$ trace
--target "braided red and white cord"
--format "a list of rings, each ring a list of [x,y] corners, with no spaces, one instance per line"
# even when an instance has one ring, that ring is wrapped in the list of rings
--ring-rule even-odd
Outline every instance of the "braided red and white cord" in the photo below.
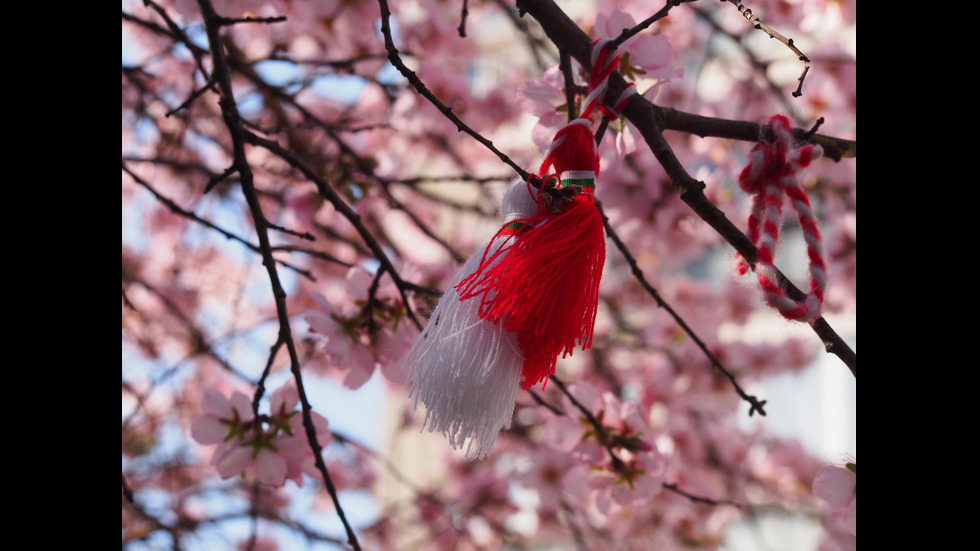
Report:
[[[620,59],[620,55],[611,55],[607,45],[614,40],[607,38],[594,41],[591,56],[592,66],[589,79],[589,92],[583,101],[582,118],[588,118],[594,109],[598,108],[602,114],[611,119],[617,119],[630,98],[637,92],[634,83],[629,83],[611,108],[603,103],[608,86],[608,79],[617,67]]]
[[[787,319],[810,323],[820,315],[827,283],[826,270],[822,252],[822,241],[817,221],[805,192],[797,180],[796,173],[822,154],[820,146],[810,144],[794,148],[792,131],[789,120],[784,115],[774,115],[769,121],[773,136],[772,140],[761,140],[748,154],[749,163],[739,175],[739,185],[745,191],[754,195],[747,236],[759,248],[755,269],[765,302]],[[809,259],[810,289],[804,300],[798,301],[786,295],[786,290],[780,286],[777,271],[773,263],[782,223],[782,208],[785,193],[797,214],[806,244]],[[739,254],[736,259],[736,269],[741,276],[749,270],[749,263]]]

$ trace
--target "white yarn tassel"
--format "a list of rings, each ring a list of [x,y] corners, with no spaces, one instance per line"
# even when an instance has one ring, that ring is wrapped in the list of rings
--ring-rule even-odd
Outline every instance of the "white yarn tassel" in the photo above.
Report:
[[[433,312],[427,325],[414,344],[403,367],[410,368],[408,379],[412,386],[409,396],[415,398],[414,407],[418,408],[420,402],[426,406],[426,415],[421,428],[444,433],[454,448],[461,449],[466,445],[466,456],[480,459],[488,455],[500,430],[510,428],[517,393],[521,386],[523,354],[518,346],[515,334],[479,317],[480,300],[461,301],[455,287],[462,279],[476,271],[486,251],[489,257],[516,235],[496,236],[489,244],[471,257],[453,279]],[[502,202],[501,210],[506,222],[536,215],[538,206],[523,180],[516,180],[509,188]]]

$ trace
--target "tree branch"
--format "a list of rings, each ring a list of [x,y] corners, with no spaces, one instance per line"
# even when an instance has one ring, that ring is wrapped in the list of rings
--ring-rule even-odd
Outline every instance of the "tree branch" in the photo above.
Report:
[[[308,179],[316,185],[320,194],[326,199],[350,222],[381,264],[381,269],[388,271],[400,292],[407,314],[421,331],[422,326],[411,308],[406,292],[410,286],[402,279],[379,243],[363,223],[359,214],[354,211],[336,192],[328,182],[310,167],[301,161],[295,154],[279,145],[277,142],[260,137],[250,132],[244,132],[242,137],[251,144],[263,147],[280,157],[303,174]]]
[[[201,218],[193,212],[183,209],[172,200],[160,193],[147,182],[129,169],[123,161],[122,166],[122,170],[128,174],[134,181],[146,189],[158,200],[166,206],[172,212],[216,231],[228,239],[239,242],[254,252],[261,253],[261,248],[230,232],[225,230],[209,221]],[[301,275],[311,280],[315,279],[309,271],[301,269],[281,260],[273,259],[277,262]]]
[[[805,77],[809,70],[809,58],[798,49],[794,44],[793,39],[785,37],[778,33],[762,22],[758,16],[753,15],[751,9],[746,8],[739,0],[726,0],[736,6],[739,12],[752,24],[755,29],[761,30],[767,34],[770,38],[774,38],[787,46],[804,64],[804,68],[798,80],[798,88],[792,93],[793,97],[798,97],[802,96],[802,87]]]
[[[736,381],[734,375],[724,368],[714,355],[710,352],[705,344],[678,314],[663,299],[652,285],[647,281],[635,259],[628,249],[615,232],[607,217],[602,209],[601,204],[597,200],[596,205],[599,210],[607,234],[612,240],[627,261],[634,276],[655,301],[659,307],[665,309],[668,313],[691,338],[707,357],[713,366],[728,378],[739,396],[750,404],[749,417],[757,410],[762,416],[767,415],[763,408],[767,400],[757,400],[756,396],[746,394]]]
[[[391,14],[386,0],[378,0],[381,11],[381,31],[384,36],[385,46],[388,53],[388,59],[410,83],[416,91],[428,100],[447,118],[455,124],[458,130],[468,134],[486,147],[521,176],[523,180],[527,181],[530,175],[525,170],[496,148],[491,141],[476,132],[458,118],[452,111],[430,92],[414,72],[409,69],[403,62],[395,45],[391,34],[390,21]]]
[[[243,126],[234,96],[229,68],[219,32],[220,20],[209,0],[198,0],[211,49],[213,77],[218,86],[222,116],[231,136],[233,144],[234,162],[241,179],[242,190],[251,213],[259,240],[261,253],[271,284],[279,321],[279,339],[285,343],[290,357],[290,363],[302,407],[303,422],[308,440],[313,452],[314,460],[347,533],[348,541],[356,551],[360,551],[359,543],[339,501],[337,493],[322,457],[322,448],[318,441],[312,418],[312,408],[308,400],[302,378],[299,358],[292,335],[286,303],[286,295],[279,278],[268,235],[269,226],[261,209],[255,187],[252,172],[247,160],[245,148],[247,132]]]

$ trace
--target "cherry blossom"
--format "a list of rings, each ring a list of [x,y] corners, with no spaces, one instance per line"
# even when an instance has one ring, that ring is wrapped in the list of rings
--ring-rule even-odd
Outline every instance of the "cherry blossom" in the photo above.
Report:
[[[201,444],[217,444],[211,462],[223,479],[239,475],[253,477],[259,483],[277,487],[282,486],[287,478],[302,485],[302,475],[319,476],[314,467],[313,453],[306,438],[300,412],[295,410],[300,400],[294,384],[289,383],[272,392],[270,399],[270,415],[259,417],[259,423],[255,422],[250,403],[245,395],[236,391],[230,399],[211,389],[206,390],[202,406],[203,414],[194,420],[191,426],[191,436]],[[318,441],[322,447],[332,440],[326,419],[311,411]]]
[[[336,294],[347,297],[338,308],[321,293],[314,291],[309,292],[315,308],[307,309],[304,316],[312,332],[325,340],[319,349],[324,350],[331,366],[347,373],[343,383],[349,388],[357,389],[367,382],[379,366],[385,377],[391,381],[400,384],[405,382],[405,375],[400,369],[406,348],[410,347],[416,336],[402,306],[396,289],[389,284],[380,286],[372,302],[368,301],[368,290],[371,286],[370,275],[363,269],[353,268],[348,271],[343,287]]]
[[[233,438],[239,438],[246,432],[254,417],[249,398],[240,392],[234,392],[230,399],[212,389],[206,389],[204,395],[202,406],[203,414],[195,419],[191,425],[191,436],[201,444],[214,444],[227,441]]]

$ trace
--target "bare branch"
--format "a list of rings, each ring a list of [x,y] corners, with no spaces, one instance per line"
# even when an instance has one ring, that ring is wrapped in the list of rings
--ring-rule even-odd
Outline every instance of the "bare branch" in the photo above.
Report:
[[[785,37],[778,33],[762,22],[758,16],[753,15],[751,9],[746,8],[739,0],[726,0],[737,7],[740,13],[752,24],[755,29],[761,30],[767,34],[770,38],[774,38],[787,46],[804,64],[804,68],[802,73],[798,79],[798,88],[792,93],[793,97],[798,97],[802,96],[802,88],[805,77],[809,69],[809,58],[798,49],[794,44],[793,39]]]
[[[697,1],[695,0],[668,0],[665,6],[660,10],[648,18],[633,27],[629,29],[624,29],[618,37],[608,44],[608,48],[610,52],[616,49],[629,39],[646,29],[654,23],[666,17],[672,8],[683,3]]]
[[[381,30],[384,38],[389,60],[410,83],[416,91],[428,100],[445,116],[456,125],[457,130],[468,134],[486,147],[521,176],[525,181],[531,175],[494,146],[492,142],[475,131],[464,123],[453,113],[452,109],[448,107],[432,94],[414,72],[409,69],[401,59],[399,52],[395,46],[391,35],[390,20],[391,15],[387,0],[379,0],[382,18],[381,23]]]
[[[284,342],[289,353],[291,370],[295,379],[302,409],[303,422],[310,445],[312,449],[316,466],[321,475],[347,533],[348,541],[356,551],[361,551],[357,538],[347,519],[322,456],[322,448],[318,441],[312,418],[312,409],[307,397],[300,369],[299,357],[293,340],[286,302],[286,295],[278,275],[268,235],[268,225],[260,205],[254,184],[252,172],[247,160],[245,150],[245,136],[247,132],[242,124],[233,92],[230,72],[219,32],[220,26],[217,22],[218,17],[209,0],[197,0],[201,9],[210,46],[213,64],[213,77],[217,84],[221,98],[219,102],[224,121],[232,137],[235,165],[241,178],[242,189],[249,207],[260,243],[260,249],[270,280],[279,320],[280,340]]]
[[[183,209],[172,200],[160,193],[147,182],[143,179],[131,171],[123,161],[121,169],[125,172],[137,183],[149,191],[162,203],[175,213],[216,231],[228,239],[236,241],[244,245],[254,252],[261,253],[261,248],[230,232],[221,228],[213,223],[200,217],[194,213]],[[311,280],[315,279],[309,271],[299,268],[281,260],[273,259],[278,263]]]
[[[750,404],[749,417],[756,411],[765,417],[766,413],[763,408],[767,401],[758,399],[753,395],[749,395],[739,386],[734,377],[717,359],[708,349],[706,345],[670,305],[666,303],[657,291],[646,279],[633,256],[615,232],[607,217],[602,209],[601,205],[597,200],[596,205],[600,212],[607,235],[611,238],[626,260],[634,276],[655,301],[659,307],[664,309],[692,339],[710,361],[712,365],[728,378],[738,395]]]

